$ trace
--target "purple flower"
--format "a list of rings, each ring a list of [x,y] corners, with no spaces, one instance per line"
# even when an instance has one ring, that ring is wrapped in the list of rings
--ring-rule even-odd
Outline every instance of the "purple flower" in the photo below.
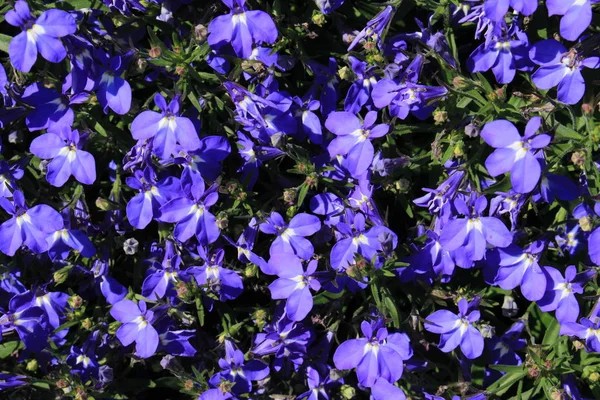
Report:
[[[362,123],[357,116],[349,112],[334,112],[329,115],[325,123],[326,128],[337,136],[328,146],[329,153],[332,158],[338,155],[347,155],[347,164],[349,172],[355,177],[357,177],[364,173],[371,165],[374,155],[374,147],[370,140],[385,136],[389,131],[389,125],[385,124],[375,124],[377,117],[377,111],[369,111]]]
[[[380,12],[367,23],[366,27],[357,34],[352,42],[346,51],[351,51],[358,43],[365,41],[374,40],[381,49],[381,36],[391,20],[393,16],[393,7],[388,5],[387,7]]]
[[[403,333],[389,333],[381,320],[373,322],[362,321],[361,330],[365,338],[351,339],[344,342],[336,349],[333,358],[336,368],[342,370],[356,368],[356,372],[360,385],[371,388],[379,378],[394,383],[402,377],[404,361],[410,359],[413,353],[408,336]]]
[[[590,57],[586,58],[584,54],[580,54],[575,48],[568,50],[564,45],[553,39],[549,39],[538,42],[531,47],[529,56],[532,61],[541,67],[532,75],[532,80],[539,89],[546,90],[558,86],[558,100],[567,104],[575,104],[579,102],[584,95],[586,86],[581,71],[585,68],[589,68],[596,69],[600,67],[600,57]]]
[[[26,382],[27,377],[20,375],[12,375],[4,373],[0,373],[0,391],[24,385],[28,382]]]
[[[499,84],[508,84],[514,79],[517,69],[524,70],[529,69],[531,63],[528,58],[529,45],[527,35],[513,25],[508,33],[504,33],[497,27],[497,33],[492,34],[490,39],[481,44],[470,56],[468,62],[468,66],[471,72],[485,72],[491,68]]]
[[[577,40],[580,35],[588,28],[592,20],[592,9],[591,4],[597,2],[597,0],[547,0],[546,4],[549,16],[559,15],[563,16],[560,22],[560,33],[562,37],[568,40],[573,41]]]
[[[351,64],[353,72],[357,75],[357,79],[348,90],[348,92],[344,102],[344,111],[355,114],[360,112],[364,105],[372,104],[371,97],[371,93],[373,86],[377,83],[377,79],[373,71],[376,67],[369,67],[367,63],[362,61],[350,55],[348,58]]]
[[[237,249],[238,260],[245,264],[252,263],[256,265],[265,273],[266,273],[268,266],[265,260],[252,251],[254,247],[258,230],[258,226],[256,218],[254,216],[240,235],[235,243],[227,236],[223,236],[229,243]]]
[[[0,226],[0,251],[9,256],[13,256],[23,243],[34,253],[40,253],[45,252],[48,248],[48,244],[46,240],[47,235],[63,228],[63,220],[60,214],[50,206],[41,204],[28,208],[23,195],[20,191],[14,191],[13,203],[4,198],[0,198],[0,206],[13,217],[5,222]]]
[[[304,319],[312,309],[313,305],[313,299],[310,290],[318,291],[321,286],[320,282],[314,276],[318,264],[317,260],[310,261],[305,271],[299,258],[292,254],[288,253],[277,253],[272,255],[269,261],[269,272],[276,274],[279,278],[269,285],[272,299],[287,299],[285,307],[286,314],[292,321],[300,321]]]
[[[189,118],[179,116],[179,98],[178,96],[167,105],[165,98],[161,94],[156,94],[154,98],[155,103],[163,113],[148,110],[141,113],[133,120],[131,127],[131,132],[134,139],[139,140],[153,138],[153,152],[160,158],[164,160],[169,158],[177,152],[177,144],[184,150],[189,151],[197,150],[200,146],[200,140],[193,123]]]
[[[425,329],[433,333],[441,334],[439,348],[444,352],[450,352],[459,346],[465,356],[469,359],[474,359],[478,357],[482,354],[484,347],[484,341],[482,335],[473,325],[480,317],[480,312],[476,310],[469,312],[469,306],[466,299],[461,298],[458,304],[459,311],[458,315],[446,310],[439,310],[428,316],[425,323]]]
[[[302,213],[295,215],[287,225],[282,217],[278,212],[273,212],[269,218],[263,223],[259,225],[260,231],[267,234],[277,235],[270,248],[270,255],[286,252],[294,254],[305,260],[310,259],[314,253],[314,249],[312,244],[306,237],[312,235],[321,229],[321,223],[319,218],[313,215]]]
[[[100,104],[103,108],[104,113],[108,113],[109,108],[119,115],[123,115],[127,113],[131,106],[132,91],[128,82],[120,77],[127,67],[130,61],[132,53],[110,57],[110,55],[103,51],[98,51],[98,58],[102,66],[99,70],[97,81],[97,98]]]
[[[330,13],[341,6],[344,2],[344,0],[315,0],[315,2],[317,6],[323,14],[328,14]]]
[[[26,117],[26,124],[29,130],[32,131],[47,129],[51,131],[58,131],[63,128],[71,128],[74,121],[74,114],[71,104],[79,104],[87,100],[88,95],[84,93],[70,97],[47,88],[38,83],[35,83],[25,88],[21,101],[33,107]]]
[[[32,295],[30,291],[13,296],[9,303],[9,311],[0,317],[0,332],[4,335],[11,331],[15,330],[29,351],[36,352],[42,351],[47,345],[49,334],[48,318],[44,310],[31,301]]]
[[[500,258],[498,271],[494,282],[499,285],[502,289],[511,290],[520,285],[524,297],[531,301],[539,301],[544,295],[546,284],[546,277],[543,270],[538,263],[538,254],[543,251],[543,247],[533,243],[525,252],[515,245],[512,245],[504,249],[498,249]]]
[[[585,318],[581,318],[580,323],[572,322],[567,322],[561,323],[560,330],[560,334],[563,335],[574,336],[584,340],[586,345],[586,351],[600,353],[600,318],[596,316],[591,319]]]
[[[96,170],[94,157],[88,152],[81,149],[84,141],[81,140],[81,136],[77,130],[71,131],[69,127],[64,127],[59,131],[46,133],[34,139],[31,144],[30,151],[35,155],[43,159],[49,159],[53,160],[48,164],[48,172],[46,178],[51,185],[58,187],[63,186],[72,174],[80,183],[91,185],[96,179]]]
[[[252,389],[252,381],[259,381],[264,379],[269,375],[270,371],[269,366],[263,362],[255,359],[248,361],[244,361],[244,355],[230,340],[225,340],[225,357],[219,360],[220,372],[212,376],[209,381],[211,385],[218,387],[221,381],[228,381],[234,384],[230,392],[236,395],[240,395],[245,393],[249,393]]]
[[[213,255],[209,255],[203,247],[199,245],[198,250],[199,255],[205,262],[203,266],[195,267],[190,267],[186,272],[193,275],[198,285],[204,287],[208,290],[218,294],[220,301],[226,301],[236,299],[243,291],[243,283],[241,277],[234,271],[223,267],[224,257],[224,250],[220,249]]]
[[[128,346],[134,342],[136,343],[136,352],[139,357],[144,358],[150,357],[155,354],[159,343],[159,336],[156,330],[152,325],[154,321],[155,315],[153,311],[147,309],[145,301],[141,301],[137,304],[130,300],[123,300],[114,304],[110,311],[112,317],[123,324],[117,330],[116,335],[123,346]]]
[[[485,142],[497,149],[485,160],[485,165],[491,176],[495,177],[510,171],[513,188],[518,193],[529,193],[536,187],[541,175],[541,166],[535,155],[536,151],[545,147],[550,143],[551,137],[546,134],[535,135],[541,125],[542,121],[541,117],[534,117],[527,124],[524,137],[521,137],[515,126],[507,120],[498,120],[487,123],[482,130],[481,135]]]
[[[510,5],[515,10],[526,16],[533,14],[536,10],[538,5],[538,0],[485,0],[484,6],[485,16],[493,21],[501,21],[507,13]]]
[[[345,222],[339,222],[336,227],[340,235],[340,239],[333,247],[330,254],[330,259],[331,267],[337,270],[343,270],[354,263],[355,255],[357,253],[370,261],[377,252],[382,250],[382,244],[379,238],[382,233],[387,233],[392,235],[393,240],[392,247],[397,246],[397,238],[395,234],[386,227],[381,225],[377,225],[367,229],[364,215],[360,212],[355,215],[350,215],[349,219]]]
[[[209,34],[208,38],[208,42],[211,47],[218,50],[229,44],[237,56],[241,58],[249,58],[252,54],[253,48],[253,44],[258,44],[265,43],[272,44],[276,41],[278,34],[277,29],[271,17],[265,12],[258,10],[248,11],[245,5],[246,0],[222,0],[223,3],[230,8],[230,13],[226,15],[222,15],[215,18],[211,21],[208,27]]]
[[[165,222],[177,223],[174,230],[174,237],[183,243],[195,235],[201,245],[208,245],[216,241],[221,234],[214,215],[208,211],[210,207],[216,203],[218,199],[217,186],[213,185],[206,191],[203,179],[197,181],[193,182],[186,181],[182,182],[182,197],[178,197],[171,200],[161,207],[159,220]]]
[[[140,192],[128,202],[126,209],[127,217],[130,223],[135,227],[139,229],[144,229],[152,220],[160,215],[160,207],[172,199],[176,197],[181,189],[180,181],[176,178],[171,176],[158,180],[154,171],[151,166],[147,166],[143,172],[139,170],[135,171],[134,176],[127,178],[126,182],[128,186]]]
[[[440,237],[440,244],[447,250],[456,250],[461,248],[466,258],[472,261],[477,261],[483,259],[486,249],[486,242],[493,246],[503,248],[509,246],[512,242],[512,235],[506,227],[499,219],[492,217],[482,217],[481,215],[487,207],[487,200],[483,195],[475,200],[475,195],[472,195],[470,208],[460,197],[455,200],[454,204],[459,213],[465,215],[467,218],[457,218],[449,221],[443,228]]]
[[[544,267],[547,278],[547,286],[544,296],[537,302],[542,311],[547,312],[556,310],[556,318],[562,324],[566,322],[575,322],[579,316],[580,308],[575,296],[575,294],[583,294],[583,285],[590,277],[585,273],[577,275],[577,268],[572,265],[566,268],[564,279],[558,270],[552,267]]]
[[[9,46],[9,54],[12,65],[17,69],[23,72],[29,72],[36,61],[38,52],[48,61],[57,63],[63,60],[67,54],[63,44],[58,38],[75,33],[77,26],[75,19],[68,13],[62,10],[52,9],[43,12],[38,18],[34,20],[26,1],[16,1],[14,10],[7,11],[5,18],[9,24],[21,28],[22,32],[13,38]]]
[[[200,177],[206,180],[213,181],[217,179],[221,171],[221,162],[228,157],[231,151],[231,147],[226,137],[218,136],[207,136],[200,139],[199,148],[192,151],[187,151],[187,155],[180,149],[179,154],[175,157],[174,162],[183,165],[184,169],[182,173],[182,179],[186,179],[186,175],[191,175],[193,179]]]

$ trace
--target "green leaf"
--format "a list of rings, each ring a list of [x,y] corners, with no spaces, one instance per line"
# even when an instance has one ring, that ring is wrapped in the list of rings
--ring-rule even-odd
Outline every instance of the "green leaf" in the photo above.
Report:
[[[8,51],[9,45],[12,39],[12,37],[4,34],[0,34],[0,50],[6,53],[8,53]]]
[[[0,346],[0,359],[3,359],[9,356],[14,352],[20,347],[21,343],[20,341],[9,341],[11,342],[1,343]]]
[[[527,376],[527,371],[520,367],[516,367],[521,369],[520,371],[516,371],[506,374],[487,388],[487,391],[496,395],[501,396],[507,392],[513,385],[521,380]],[[497,366],[489,366],[492,367],[499,367]]]
[[[574,130],[564,125],[560,125],[555,129],[556,136],[554,136],[558,139],[565,139],[581,141],[585,137]]]
[[[560,325],[556,319],[555,318],[546,331],[543,338],[542,344],[545,345],[550,346],[554,345],[557,341],[559,337]]]

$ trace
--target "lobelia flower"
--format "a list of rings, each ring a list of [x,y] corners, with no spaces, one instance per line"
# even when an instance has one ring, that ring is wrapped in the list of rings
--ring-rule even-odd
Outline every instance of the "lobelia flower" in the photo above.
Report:
[[[377,78],[373,71],[377,68],[375,67],[369,67],[367,63],[358,59],[353,56],[349,56],[348,58],[351,64],[352,70],[356,75],[357,79],[348,90],[348,92],[344,102],[344,110],[349,113],[356,114],[360,112],[364,105],[368,106],[372,104],[371,95],[372,88],[377,82]]]
[[[137,304],[130,300],[122,300],[112,306],[110,313],[113,318],[123,324],[116,330],[116,336],[123,346],[128,346],[134,342],[136,343],[136,354],[142,358],[148,358],[155,354],[159,343],[159,336],[152,324],[156,318],[154,311],[148,310],[145,302],[141,301]]]
[[[529,70],[531,63],[528,56],[529,46],[527,35],[517,27],[517,24],[513,24],[505,33],[498,24],[491,35],[490,33],[491,38],[483,43],[470,54],[467,64],[471,72],[485,72],[491,68],[498,83],[503,84],[507,84],[513,81],[517,69],[522,70]]]
[[[48,317],[43,309],[31,301],[31,294],[28,290],[27,292],[13,296],[9,303],[8,312],[4,313],[0,318],[0,332],[4,335],[12,331],[16,331],[28,350],[34,352],[41,352],[47,345],[49,333]]]
[[[345,0],[314,0],[317,6],[323,14],[328,14],[332,12],[336,9],[342,6]]]
[[[597,3],[599,0],[547,0],[546,5],[549,16],[558,15],[562,16],[560,23],[560,33],[562,37],[570,41],[576,41],[579,37],[589,26],[592,20],[592,3]]]
[[[413,353],[408,336],[403,333],[388,333],[382,319],[373,322],[363,321],[361,325],[361,330],[365,338],[351,339],[344,342],[336,349],[333,358],[336,368],[343,370],[356,368],[356,372],[360,385],[371,388],[379,378],[391,383],[395,382],[402,377],[404,361],[410,359]]]
[[[325,123],[326,128],[337,136],[328,146],[329,153],[332,158],[338,155],[347,155],[347,164],[349,172],[355,177],[359,176],[369,169],[373,160],[374,154],[374,147],[370,140],[385,136],[389,131],[390,127],[386,124],[375,124],[377,117],[377,111],[369,111],[362,123],[357,116],[349,112],[334,112],[329,115]]]
[[[251,352],[259,356],[271,354],[275,354],[275,360],[273,360],[273,367],[277,372],[286,371],[289,367],[290,362],[295,366],[299,366],[303,364],[307,355],[307,346],[311,340],[313,333],[306,326],[299,322],[291,321],[283,312],[283,307],[277,309],[272,323],[265,326],[262,332],[256,335],[254,341],[254,347]]]
[[[460,249],[464,252],[465,258],[472,261],[477,261],[483,259],[486,249],[486,242],[496,247],[504,248],[511,244],[513,239],[512,235],[503,223],[499,219],[492,217],[482,217],[481,215],[487,207],[487,200],[483,195],[477,198],[475,193],[472,193],[469,206],[460,198],[455,199],[454,205],[458,212],[466,216],[466,218],[458,218],[451,220],[444,225],[439,239],[440,243],[445,249],[450,251]]]
[[[220,231],[215,217],[208,209],[218,201],[217,185],[213,185],[206,191],[204,182],[202,179],[192,182],[186,180],[182,182],[182,197],[177,197],[164,204],[160,209],[159,221],[175,223],[174,235],[177,240],[185,242],[195,235],[201,245],[206,246],[216,241],[220,235]]]
[[[401,76],[395,80],[388,78],[381,79],[374,87],[371,96],[375,107],[379,109],[389,106],[390,115],[404,120],[411,113],[422,120],[430,116],[434,109],[432,103],[437,99],[444,97],[449,91],[443,87],[426,86],[417,83],[423,60],[423,56],[417,56]]]
[[[497,149],[485,160],[485,165],[491,176],[495,177],[510,171],[510,177],[513,188],[517,193],[528,193],[532,191],[540,180],[542,166],[534,154],[548,145],[552,138],[547,134],[536,134],[542,123],[541,117],[534,117],[526,124],[525,135],[521,137],[516,127],[510,122],[506,120],[498,120],[487,123],[481,132],[481,136],[488,144]]]
[[[109,108],[119,115],[123,115],[130,111],[132,94],[130,84],[124,79],[120,77],[128,66],[131,60],[132,52],[112,57],[104,51],[101,50],[97,52],[97,58],[101,63],[96,80],[97,86],[97,98],[105,114],[108,113]]]
[[[180,256],[175,253],[174,245],[171,241],[167,241],[165,245],[165,254],[162,263],[152,262],[152,266],[147,270],[145,279],[142,285],[142,295],[151,300],[158,300],[164,298],[166,294],[171,301],[174,304],[177,296],[175,286],[178,281],[182,279],[182,272],[180,268],[182,261]]]
[[[85,184],[92,184],[96,179],[96,170],[94,157],[88,152],[81,149],[85,141],[82,138],[78,130],[72,130],[68,127],[63,127],[58,131],[49,132],[38,137],[33,140],[30,147],[30,152],[42,159],[51,159],[46,177],[47,181],[53,186],[60,187],[64,185],[72,174],[78,182]]]
[[[244,354],[229,340],[225,340],[225,357],[218,360],[221,371],[211,377],[209,383],[217,388],[222,381],[228,381],[232,383],[231,393],[237,395],[241,395],[245,393],[250,393],[252,389],[252,381],[259,381],[264,379],[269,375],[270,371],[269,366],[260,360],[255,359],[248,361],[244,361]]]
[[[282,253],[286,252],[294,254],[305,260],[310,259],[314,253],[314,248],[312,244],[306,237],[312,235],[320,230],[321,226],[321,222],[318,217],[305,213],[296,214],[287,225],[282,216],[276,212],[272,212],[265,222],[259,225],[260,231],[267,234],[277,235],[277,237],[270,246],[270,254]]]
[[[237,145],[239,153],[244,160],[243,164],[238,171],[242,173],[241,180],[247,186],[248,190],[251,190],[258,179],[258,167],[268,160],[284,155],[284,152],[274,147],[269,146],[257,145],[249,138],[241,132],[237,131],[238,139]]]
[[[237,256],[238,260],[245,264],[252,263],[256,265],[265,273],[266,273],[268,266],[265,260],[252,251],[254,247],[258,230],[257,218],[253,217],[240,235],[235,243],[228,237],[224,235],[225,240],[237,249]]]
[[[51,207],[42,203],[29,209],[23,195],[20,191],[14,191],[12,202],[4,198],[0,198],[0,206],[12,217],[0,226],[0,251],[9,256],[13,256],[23,243],[34,253],[40,253],[45,252],[48,248],[48,244],[46,240],[47,235],[56,231],[63,227],[63,221],[61,215]]]
[[[131,127],[131,132],[134,139],[139,140],[153,138],[152,151],[160,158],[164,160],[168,159],[177,153],[177,144],[184,150],[189,151],[197,150],[200,146],[200,140],[193,123],[189,118],[179,116],[179,96],[177,96],[167,105],[165,98],[161,94],[156,94],[154,98],[155,103],[162,113],[148,110],[141,113],[133,120]]]
[[[13,198],[13,193],[17,188],[16,181],[21,179],[24,175],[24,171],[23,167],[20,162],[10,164],[4,160],[0,160],[0,197],[5,198]]]
[[[12,65],[21,72],[29,72],[36,61],[38,52],[48,61],[57,63],[63,60],[67,54],[63,44],[59,38],[75,33],[78,28],[75,19],[67,12],[55,9],[46,10],[35,20],[31,13],[26,1],[16,1],[14,10],[7,11],[5,16],[6,22],[23,30],[11,40],[8,50]]]
[[[381,48],[382,44],[381,37],[384,31],[390,22],[393,16],[393,7],[388,5],[387,7],[380,12],[371,20],[367,24],[354,38],[347,50],[349,52],[357,45],[362,42],[372,40],[377,43],[378,47]]]
[[[497,249],[500,257],[499,268],[495,278],[495,283],[499,285],[502,289],[511,290],[519,286],[524,297],[530,301],[538,301],[543,297],[546,289],[546,276],[543,269],[538,264],[538,256],[544,249],[544,245],[535,241],[524,251],[514,244],[503,249]]]
[[[449,251],[443,248],[439,240],[439,236],[434,231],[427,231],[426,233],[428,239],[423,248],[416,254],[411,257],[410,264],[416,274],[427,274],[433,271],[436,277],[441,275],[441,282],[449,282],[454,272],[455,264]]]
[[[383,250],[379,236],[383,233],[387,233],[393,236],[393,241],[392,248],[397,246],[397,237],[393,232],[383,225],[377,225],[367,229],[364,215],[360,212],[355,215],[351,214],[345,222],[339,222],[336,227],[340,237],[337,242],[333,247],[330,254],[330,261],[332,269],[341,270],[345,269],[350,265],[354,264],[355,254],[357,253],[369,261],[375,256],[377,252]]]
[[[213,181],[217,179],[222,169],[221,162],[227,158],[231,151],[231,147],[226,137],[216,136],[207,136],[200,139],[199,149],[185,152],[180,149],[178,155],[173,159],[174,163],[182,164],[184,167],[182,174],[182,179],[189,179],[185,177],[189,175],[194,179],[199,177],[209,181]]]
[[[594,272],[585,272],[577,275],[577,268],[572,265],[566,269],[564,278],[558,270],[552,267],[544,267],[547,279],[547,284],[545,294],[537,303],[542,311],[547,312],[556,310],[556,318],[561,324],[565,322],[575,322],[579,316],[580,307],[576,299],[575,294],[583,294],[585,282],[593,276]]]
[[[307,95],[310,100],[317,98],[319,99],[321,112],[322,116],[327,116],[332,112],[336,110],[338,98],[338,87],[339,83],[338,74],[338,66],[337,61],[334,57],[330,57],[329,62],[327,67],[312,60],[309,60],[306,65],[310,71],[314,74],[315,78],[314,82],[308,92]]]
[[[310,366],[306,368],[306,380],[309,390],[301,394],[296,397],[298,400],[306,398],[308,400],[329,400],[329,393],[341,384],[339,381],[333,380],[330,376],[330,372],[328,369],[322,368],[324,373],[319,373],[321,372],[317,369]]]
[[[93,274],[95,288],[101,293],[109,304],[114,304],[124,299],[128,292],[127,288],[126,288],[114,278],[108,274],[108,261],[103,259],[96,259],[90,271],[84,269],[84,272]]]
[[[219,249],[213,254],[208,254],[205,248],[198,246],[198,253],[205,262],[203,266],[195,267],[191,267],[185,272],[194,276],[198,285],[219,295],[220,301],[226,301],[236,299],[243,291],[243,285],[241,277],[234,271],[223,267],[224,257],[224,249]]]
[[[296,96],[293,99],[295,106],[294,116],[296,117],[299,129],[298,130],[300,134],[307,135],[310,140],[315,144],[323,144],[322,124],[318,116],[313,112],[320,108],[320,102],[316,100],[303,101],[300,97]],[[306,136],[301,136],[302,140],[304,140]]]
[[[157,179],[155,171],[151,166],[147,166],[143,171],[136,170],[133,177],[129,177],[125,180],[128,186],[139,191],[128,203],[126,207],[126,211],[127,217],[131,225],[139,229],[144,229],[152,220],[160,215],[160,207],[177,196],[182,188],[179,180],[172,176],[168,176],[160,180]]]
[[[87,89],[91,83],[93,86],[93,81],[96,75],[96,67],[93,56],[92,56],[94,49],[93,45],[83,37],[73,35],[65,38],[64,40],[67,47],[70,60],[71,71],[69,75],[71,88],[74,94],[78,94]]]
[[[439,310],[428,316],[424,325],[425,329],[433,333],[441,334],[439,346],[440,350],[444,352],[450,352],[460,346],[463,353],[468,359],[474,359],[478,357],[482,354],[484,347],[484,341],[482,335],[473,325],[480,317],[480,312],[476,310],[469,312],[469,306],[466,299],[461,298],[458,304],[459,314],[455,314],[447,310]]]
[[[64,128],[71,128],[74,121],[74,113],[71,105],[76,104],[80,104],[86,101],[88,97],[87,93],[82,93],[72,96],[67,96],[64,92],[61,94],[38,83],[26,87],[20,100],[34,108],[27,114],[26,120],[26,124],[29,130],[32,131],[47,129],[51,131],[58,131]]]
[[[600,353],[600,319],[597,315],[589,318],[581,318],[579,323],[573,322],[563,322],[560,326],[560,335],[574,336],[579,338],[585,340],[586,351]]]
[[[0,391],[13,388],[27,384],[27,377],[20,375],[12,375],[4,373],[0,373]]]
[[[522,365],[522,360],[517,352],[527,346],[527,340],[520,337],[526,326],[526,321],[522,319],[518,319],[505,333],[499,337],[495,336],[489,338],[486,344],[487,362],[494,365]],[[505,374],[505,373],[490,368],[486,370],[486,377],[485,381],[488,385],[495,381]]]
[[[86,381],[91,378],[98,380],[100,373],[100,366],[99,362],[107,352],[108,348],[106,340],[106,335],[101,336],[100,331],[94,331],[88,338],[81,347],[72,345],[70,349],[70,353],[67,357],[66,362],[71,368],[72,372],[79,375],[82,381]]]
[[[304,319],[312,309],[313,305],[313,299],[310,289],[317,291],[320,289],[321,285],[319,281],[315,276],[318,262],[315,259],[310,261],[305,271],[299,258],[293,254],[287,253],[277,253],[272,255],[269,261],[269,273],[276,274],[279,278],[272,282],[269,286],[272,299],[286,299],[285,311],[287,316],[294,321],[300,321]]]
[[[585,92],[586,85],[581,72],[584,68],[588,68],[595,69],[600,68],[600,57],[587,57],[583,54],[580,54],[574,47],[569,50],[559,42],[553,39],[548,39],[536,43],[531,48],[529,54],[531,61],[540,66],[536,72],[531,76],[534,83],[539,89],[546,90],[558,86],[558,100],[567,104],[576,104],[581,100]]]
[[[538,5],[538,0],[485,0],[484,9],[486,17],[497,22],[502,20],[508,12],[509,6],[515,10],[526,16],[533,14],[536,10]]]
[[[230,8],[230,13],[226,15],[222,15],[215,18],[211,21],[208,27],[208,42],[211,48],[218,50],[229,44],[237,56],[241,58],[249,58],[252,54],[254,44],[259,44],[264,43],[273,44],[277,39],[278,34],[277,29],[271,17],[266,12],[258,10],[249,11],[245,5],[246,0],[221,0],[225,5]]]

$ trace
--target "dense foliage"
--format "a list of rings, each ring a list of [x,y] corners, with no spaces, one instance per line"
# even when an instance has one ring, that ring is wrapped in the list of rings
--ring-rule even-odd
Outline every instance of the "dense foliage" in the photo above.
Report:
[[[385,4],[361,0],[63,0],[10,0],[0,5],[0,352],[0,397],[15,399],[353,399],[569,399],[600,398],[600,291],[596,277],[600,258],[600,143],[598,78],[600,39],[596,0],[392,0]]]

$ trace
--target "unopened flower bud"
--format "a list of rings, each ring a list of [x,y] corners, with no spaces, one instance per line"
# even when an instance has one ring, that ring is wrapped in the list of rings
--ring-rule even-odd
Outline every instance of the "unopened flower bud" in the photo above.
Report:
[[[436,109],[433,114],[433,117],[436,124],[442,124],[448,120],[448,113],[444,110],[442,110]]]
[[[226,215],[219,215],[219,216],[216,221],[218,227],[222,230],[227,228],[228,226],[228,219]]]
[[[78,295],[74,295],[70,297],[69,296],[68,302],[70,307],[74,309],[77,309],[81,307],[83,303],[83,299],[79,296]]]
[[[509,295],[505,295],[504,300],[502,306],[502,312],[503,316],[510,318],[511,318],[517,315],[518,311],[519,311],[518,306],[513,297]]]
[[[41,160],[38,166],[39,169],[42,175],[43,175],[47,174],[48,168],[48,164],[49,164],[51,160]]]
[[[294,205],[294,204],[296,197],[296,190],[292,188],[293,189],[285,189],[283,195],[283,200],[290,205]]]
[[[22,132],[20,131],[12,131],[8,136],[8,142],[12,144],[16,144],[21,143],[23,142],[24,136]]]
[[[403,192],[407,191],[410,187],[410,181],[404,178],[402,178],[395,182],[395,188],[400,191]]]
[[[32,372],[36,371],[38,368],[38,363],[36,359],[31,359],[33,360],[29,360],[26,365],[26,370]]]
[[[584,216],[578,220],[578,223],[583,232],[590,232],[592,229],[591,221],[589,217],[588,216]]]
[[[588,379],[592,382],[596,382],[600,381],[600,374],[597,372],[593,372],[589,375]]]
[[[191,391],[194,387],[194,382],[192,380],[188,379],[189,380],[186,380],[184,384],[184,388],[189,391],[190,389]]]
[[[254,264],[248,264],[245,269],[244,272],[244,276],[248,278],[256,276],[258,271],[258,267]]]
[[[81,327],[86,330],[90,330],[92,328],[93,324],[91,319],[89,318],[85,318],[81,323]]]
[[[338,76],[343,80],[351,80],[352,78],[352,72],[346,65],[338,70]]]
[[[126,255],[132,255],[136,254],[138,249],[139,243],[135,238],[130,238],[126,240],[125,240],[123,244],[123,249]]]
[[[195,26],[194,31],[194,36],[196,40],[201,42],[205,40],[207,40],[206,39],[208,35],[208,30],[206,26],[201,24]]]
[[[312,16],[312,19],[311,19],[314,24],[318,26],[322,26],[326,21],[326,17],[321,13],[317,11],[315,11]]]
[[[572,163],[580,168],[582,168],[585,163],[586,159],[586,155],[585,151],[574,151],[571,157],[571,161]]]
[[[462,157],[464,154],[464,143],[462,140],[457,143],[456,144],[453,151],[455,157]]]
[[[492,326],[488,324],[482,324],[479,329],[481,333],[483,338],[492,338],[495,334],[495,328]]]
[[[154,59],[160,57],[162,52],[160,47],[156,46],[154,47],[152,47],[149,51],[149,56]]]
[[[465,135],[471,138],[474,138],[479,136],[480,131],[480,127],[472,122],[467,125],[466,125],[464,129]]]
[[[455,88],[462,89],[467,87],[467,83],[465,79],[464,78],[460,76],[456,76],[453,80],[452,83]]]
[[[64,379],[59,379],[56,383],[56,387],[60,389],[62,389],[68,387],[69,385],[68,381],[67,381]]]
[[[356,391],[355,390],[352,386],[348,385],[342,385],[340,392],[341,395],[343,399],[354,399],[356,395]]]
[[[588,114],[593,114],[594,110],[594,106],[588,103],[584,103],[583,105],[582,103],[582,109],[583,113]]]
[[[176,66],[175,71],[176,74],[180,76],[183,76],[185,72],[185,67],[183,66]]]

